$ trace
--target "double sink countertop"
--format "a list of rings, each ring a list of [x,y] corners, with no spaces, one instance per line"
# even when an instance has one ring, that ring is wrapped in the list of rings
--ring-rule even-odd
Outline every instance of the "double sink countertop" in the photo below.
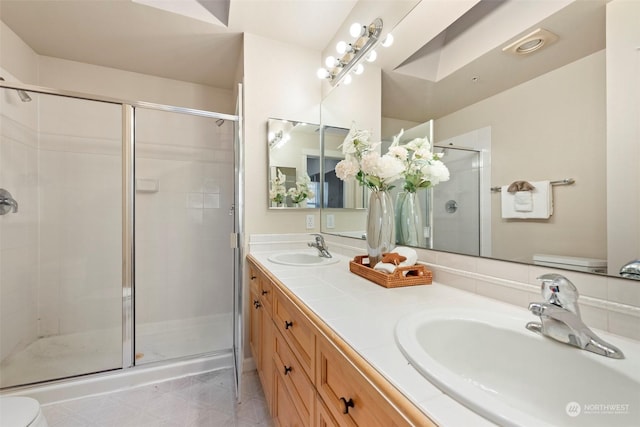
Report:
[[[340,254],[332,254],[338,261],[332,264],[315,267],[307,266],[292,266],[274,263],[268,258],[279,252],[255,252],[250,255],[261,264],[283,285],[320,318],[375,369],[430,418],[440,426],[492,426],[496,425],[446,395],[411,366],[396,344],[394,331],[398,320],[409,314],[430,309],[477,309],[521,315],[528,310],[438,283],[387,289],[348,271],[350,258]]]

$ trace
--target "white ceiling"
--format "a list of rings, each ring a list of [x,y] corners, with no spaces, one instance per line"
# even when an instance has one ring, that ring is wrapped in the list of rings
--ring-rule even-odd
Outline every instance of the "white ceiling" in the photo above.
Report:
[[[232,88],[242,48],[242,33],[246,32],[320,51],[326,46],[355,4],[355,0],[230,0],[229,27],[217,24],[208,16],[196,19],[128,0],[0,0],[0,19],[39,54],[223,88]],[[177,7],[189,0],[163,0],[158,3],[174,3]]]
[[[430,0],[235,0],[229,2],[228,26],[223,25],[196,3],[196,13],[204,13],[200,20],[141,4],[162,3],[182,8],[188,2],[209,3],[228,0],[76,0],[0,0],[0,19],[39,54],[229,89],[233,87],[242,48],[242,33],[246,32],[312,49],[321,52],[334,43],[336,34],[351,13],[365,14],[396,7],[399,20],[414,4],[419,3],[394,31],[399,41],[379,60],[382,68],[383,116],[421,122],[441,116],[604,48],[604,5],[608,0],[557,0],[541,2],[537,0]],[[561,36],[557,43],[526,58],[505,55],[501,47],[538,27],[543,26]],[[455,7],[470,11],[441,34],[424,24],[425,20],[447,10],[455,14]],[[544,65],[536,65],[540,58]],[[474,49],[468,49],[470,40]]]

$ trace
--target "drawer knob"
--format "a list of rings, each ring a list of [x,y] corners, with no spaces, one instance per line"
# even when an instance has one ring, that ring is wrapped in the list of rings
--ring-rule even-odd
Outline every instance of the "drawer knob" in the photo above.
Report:
[[[270,291],[264,290],[260,293],[263,295],[267,295],[269,292]]]
[[[290,366],[286,366],[285,364],[284,369],[284,374],[285,376],[289,374],[288,373],[292,371],[292,367]]]
[[[261,303],[257,300],[254,300],[253,305],[254,303],[255,308],[257,309],[261,307]]]
[[[288,329],[293,326],[293,322],[291,321],[285,321],[285,329]]]
[[[344,414],[348,414],[349,412],[349,408],[353,408],[354,407],[354,403],[352,399],[347,400],[343,397],[341,397],[340,400],[343,406],[343,410],[342,413]]]
[[[257,277],[258,276],[252,275],[251,278],[251,280],[255,280]]]

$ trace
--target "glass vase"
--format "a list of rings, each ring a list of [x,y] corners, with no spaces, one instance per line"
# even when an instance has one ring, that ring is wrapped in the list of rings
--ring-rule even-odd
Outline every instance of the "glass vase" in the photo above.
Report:
[[[423,219],[422,213],[420,205],[420,200],[416,192],[403,191],[398,193],[395,208],[395,215],[396,237],[398,244],[417,247],[425,247],[425,243]]]
[[[374,190],[370,193],[367,220],[367,232],[366,236],[368,257],[370,267],[374,267],[376,263],[380,261],[383,253],[391,251],[395,245],[395,240],[394,209],[392,200],[390,194],[386,191]]]

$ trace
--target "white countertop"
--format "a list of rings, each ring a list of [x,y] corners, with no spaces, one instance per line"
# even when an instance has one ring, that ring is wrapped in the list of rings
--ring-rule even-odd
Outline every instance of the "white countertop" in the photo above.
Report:
[[[444,427],[491,426],[495,425],[444,394],[412,367],[396,345],[394,333],[395,325],[400,318],[412,312],[432,309],[461,308],[481,308],[491,311],[501,311],[505,313],[529,313],[524,309],[434,282],[433,284],[390,289],[384,288],[349,271],[349,258],[339,254],[332,255],[340,261],[334,264],[318,267],[289,266],[273,263],[267,259],[275,252],[257,252],[251,254],[284,285],[332,328],[335,332],[410,400],[439,425]]]

